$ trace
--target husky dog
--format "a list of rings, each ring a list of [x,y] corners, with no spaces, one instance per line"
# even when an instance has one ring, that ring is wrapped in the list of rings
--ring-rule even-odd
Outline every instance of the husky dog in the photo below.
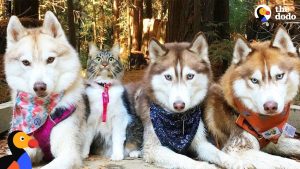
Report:
[[[149,44],[150,64],[142,82],[131,95],[135,101],[136,112],[140,116],[144,126],[144,133],[143,156],[145,161],[167,168],[182,168],[186,169],[207,168],[215,168],[217,166],[206,163],[210,162],[226,168],[232,167],[241,168],[246,166],[218,149],[208,141],[204,123],[201,117],[202,107],[206,97],[211,82],[212,76],[208,54],[208,45],[203,34],[199,33],[195,37],[192,43],[171,43],[161,44],[156,40],[151,40]],[[203,162],[197,161],[187,156],[191,152],[195,153],[198,158],[207,162]]]
[[[289,36],[284,27],[279,27],[276,32],[272,41],[260,42],[253,44],[248,44],[243,38],[239,38],[235,44],[232,62],[230,67],[222,77],[219,85],[213,85],[210,90],[205,115],[205,120],[208,125],[208,129],[215,137],[221,146],[223,151],[233,156],[237,157],[242,161],[246,161],[257,168],[300,168],[300,163],[293,160],[274,155],[293,156],[300,157],[300,140],[293,139],[294,129],[291,125],[286,124],[289,112],[289,105],[297,93],[299,84],[299,68],[300,62],[296,50]],[[276,155],[268,154],[269,152]]]
[[[11,131],[18,130],[22,130],[34,137],[38,140],[40,148],[26,150],[34,163],[38,163],[43,159],[51,162],[43,167],[43,169],[68,169],[79,168],[82,162],[80,146],[82,138],[81,134],[81,129],[84,122],[84,114],[85,108],[82,97],[84,90],[83,82],[80,75],[81,65],[77,53],[68,42],[63,30],[59,22],[52,12],[48,11],[45,15],[44,21],[42,27],[30,29],[24,28],[16,16],[11,16],[7,29],[7,47],[5,55],[5,68],[6,78],[11,90],[12,98],[14,105]]]
[[[142,143],[142,126],[141,121],[139,126],[135,125],[138,124],[138,120],[130,108],[129,100],[126,91],[121,82],[121,79],[124,72],[119,57],[119,45],[114,46],[111,51],[99,51],[94,44],[90,44],[89,49],[89,54],[91,57],[88,62],[87,74],[88,76],[88,82],[86,90],[90,107],[90,113],[87,120],[86,141],[85,139],[83,156],[86,157],[88,156],[92,142],[94,142],[93,147],[95,146],[94,153],[110,157],[113,160],[121,160],[130,153],[129,156],[140,156],[138,150]],[[126,141],[125,149],[124,146],[124,142]],[[139,137],[133,137],[135,136],[141,136]]]

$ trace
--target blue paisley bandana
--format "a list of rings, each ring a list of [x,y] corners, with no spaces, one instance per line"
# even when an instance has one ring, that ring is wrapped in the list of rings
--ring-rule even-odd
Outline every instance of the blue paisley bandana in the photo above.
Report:
[[[176,152],[181,154],[185,154],[194,138],[196,133],[197,132],[201,117],[201,110],[199,105],[183,113],[171,113],[165,110],[157,104],[151,103],[150,106],[150,116],[152,124],[153,124],[154,130],[162,145],[167,147]]]

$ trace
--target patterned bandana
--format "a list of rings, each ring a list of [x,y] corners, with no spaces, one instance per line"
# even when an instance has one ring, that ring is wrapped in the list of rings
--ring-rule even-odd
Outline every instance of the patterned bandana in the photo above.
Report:
[[[51,114],[54,109],[63,96],[63,92],[61,93],[55,93],[48,96],[44,98],[37,97],[25,92],[19,91],[16,98],[16,103],[13,112],[13,118],[12,122],[11,131],[19,130],[24,132],[28,134],[32,133],[41,127],[46,121],[49,114]]]
[[[176,152],[181,154],[185,154],[191,143],[198,129],[201,117],[201,110],[199,105],[183,113],[172,113],[168,112],[158,105],[151,102],[150,107],[150,117],[156,134],[160,141],[162,145],[167,147]]]

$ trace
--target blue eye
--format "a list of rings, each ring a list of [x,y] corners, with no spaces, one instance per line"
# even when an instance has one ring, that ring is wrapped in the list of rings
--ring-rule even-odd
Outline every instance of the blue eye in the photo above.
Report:
[[[251,82],[254,84],[259,84],[259,80],[255,78],[250,78]]]
[[[170,75],[164,75],[166,79],[166,80],[171,81],[172,80],[172,76]]]
[[[192,80],[194,76],[195,75],[190,73],[189,74],[188,73],[186,77],[187,79],[188,80]]]
[[[280,80],[284,77],[284,73],[280,74],[278,74],[275,76],[276,80]]]

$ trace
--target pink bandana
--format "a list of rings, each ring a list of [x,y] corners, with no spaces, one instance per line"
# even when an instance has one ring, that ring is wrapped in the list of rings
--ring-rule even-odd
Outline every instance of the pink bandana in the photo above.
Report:
[[[63,93],[54,93],[44,98],[39,98],[41,97],[34,96],[28,93],[19,91],[16,98],[16,103],[13,112],[13,118],[12,122],[11,131],[20,130],[28,134],[32,133],[38,129],[46,122],[48,115],[50,115],[63,96]]]

